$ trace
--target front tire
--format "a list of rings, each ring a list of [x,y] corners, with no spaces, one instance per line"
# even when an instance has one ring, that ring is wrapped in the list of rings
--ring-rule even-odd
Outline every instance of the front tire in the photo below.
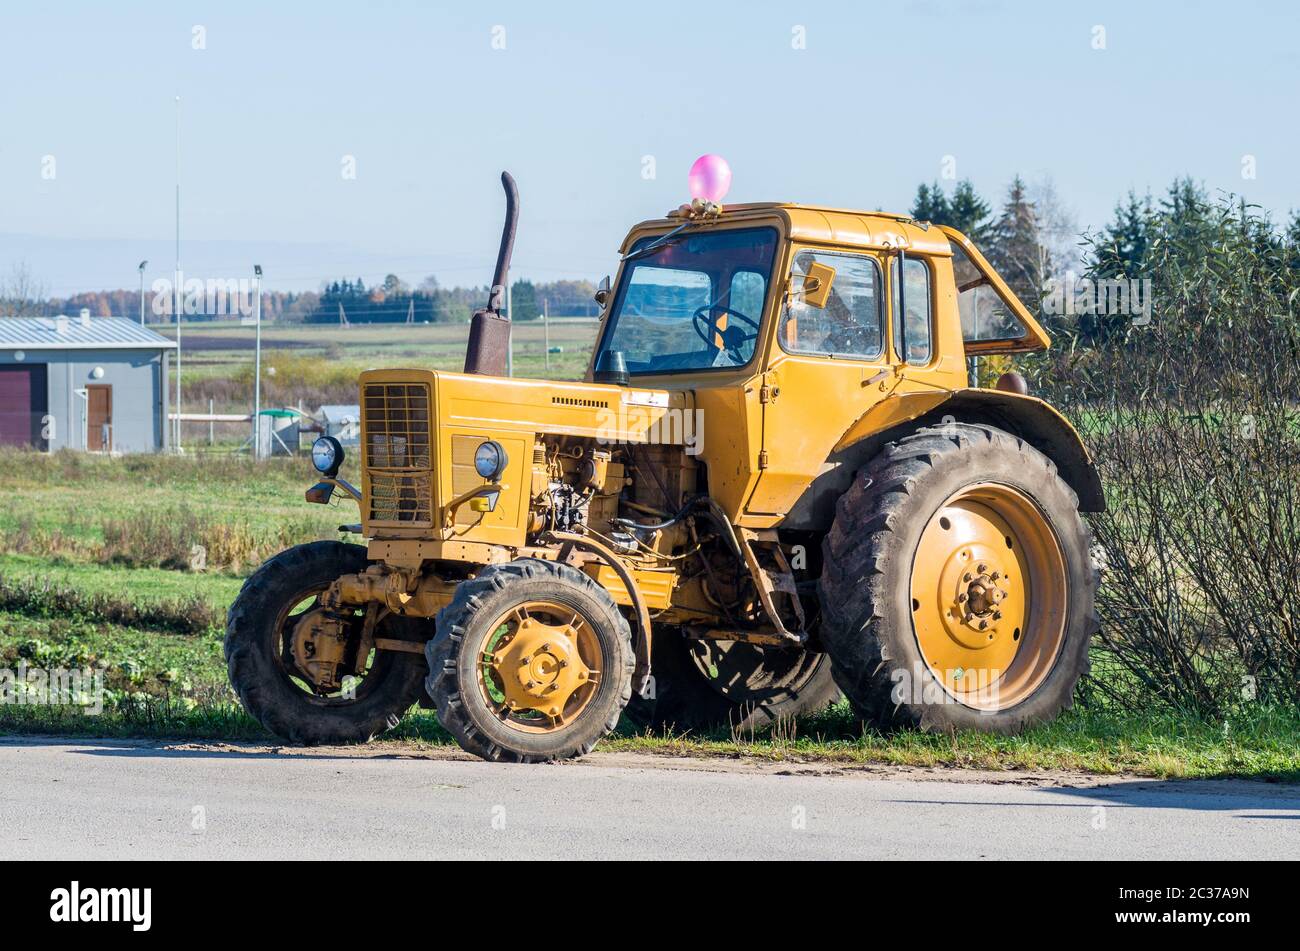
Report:
[[[861,472],[839,502],[835,522],[823,545],[825,570],[819,584],[823,607],[822,638],[834,662],[836,679],[860,716],[879,726],[903,725],[938,731],[967,729],[1010,734],[1049,720],[1072,705],[1074,689],[1089,667],[1089,640],[1099,627],[1094,608],[1097,578],[1076,497],[1048,458],[1016,436],[986,425],[950,424],[922,429],[888,446]]]
[[[634,658],[629,625],[608,593],[587,575],[566,564],[538,559],[524,559],[488,567],[458,586],[452,602],[438,613],[436,638],[427,645],[428,669],[427,690],[436,706],[440,723],[465,750],[489,761],[536,762],[583,756],[614,728],[630,697]]]
[[[330,541],[322,541],[289,548],[268,560],[248,578],[228,612],[225,653],[230,681],[245,709],[271,733],[291,743],[306,745],[364,742],[396,726],[402,715],[421,698],[426,667],[421,653],[378,651],[352,696],[325,696],[314,693],[292,666],[287,645],[294,624],[338,576],[364,571],[368,563],[365,547]],[[378,629],[387,638],[415,641],[424,640],[420,622],[391,617],[380,622]]]

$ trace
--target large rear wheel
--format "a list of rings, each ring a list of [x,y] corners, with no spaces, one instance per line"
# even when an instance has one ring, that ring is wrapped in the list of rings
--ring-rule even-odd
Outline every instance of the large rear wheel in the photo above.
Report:
[[[1071,705],[1075,686],[1088,668],[1088,642],[1098,628],[1094,607],[1096,576],[1076,498],[1047,457],[1018,438],[987,425],[951,424],[922,430],[887,447],[857,477],[838,505],[835,523],[824,544],[822,637],[833,659],[836,678],[859,714],[878,725],[903,724],[938,730],[967,728],[1008,734],[1049,719]]]

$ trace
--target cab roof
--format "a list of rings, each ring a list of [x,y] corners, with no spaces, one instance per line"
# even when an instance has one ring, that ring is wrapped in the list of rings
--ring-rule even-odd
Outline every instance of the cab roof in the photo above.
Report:
[[[792,240],[809,243],[877,249],[896,248],[902,243],[908,250],[931,255],[949,256],[953,253],[948,239],[942,231],[926,222],[918,222],[906,215],[876,211],[872,212],[784,202],[757,202],[723,205],[721,217],[699,222],[702,229],[732,223],[777,218],[783,221],[785,230]],[[675,228],[683,223],[681,217],[665,217],[641,222],[632,229],[620,250],[625,254],[633,241],[648,231]]]

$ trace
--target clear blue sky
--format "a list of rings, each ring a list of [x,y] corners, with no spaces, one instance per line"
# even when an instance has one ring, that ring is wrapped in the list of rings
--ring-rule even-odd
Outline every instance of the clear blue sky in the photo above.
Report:
[[[780,199],[903,210],[919,181],[937,179],[944,155],[990,199],[998,199],[1012,174],[1050,175],[1083,226],[1101,224],[1128,188],[1159,190],[1182,173],[1285,214],[1299,198],[1300,6],[1284,2],[1028,2],[747,3],[602,3],[5,3],[0,16],[0,274],[24,259],[52,293],[135,285],[137,260],[151,257],[150,278],[172,268],[174,95],[183,99],[183,220],[189,276],[240,276],[259,259],[271,288],[307,288],[345,272],[373,279],[392,269],[411,282],[433,272],[445,285],[487,282],[503,211],[497,173],[508,167],[520,182],[523,209],[515,274],[538,279],[599,276],[613,269],[617,243],[631,222],[664,213],[686,197],[686,168],[703,151],[721,152],[735,169],[730,201]],[[356,180],[340,175],[345,155],[356,156]],[[1242,179],[1244,155],[1255,156],[1257,178]],[[205,28],[206,49],[192,49],[195,25]],[[646,155],[655,157],[657,178],[641,176]],[[806,49],[792,49],[794,27],[805,29]],[[55,179],[41,178],[46,155],[55,157]],[[495,26],[505,27],[505,50],[492,48]],[[1093,50],[1095,26],[1105,27],[1105,50]]]

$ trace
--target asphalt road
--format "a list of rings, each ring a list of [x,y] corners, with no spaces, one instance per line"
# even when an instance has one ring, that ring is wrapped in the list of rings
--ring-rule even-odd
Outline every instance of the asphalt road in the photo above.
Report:
[[[521,767],[371,748],[319,752],[251,746],[152,745],[108,740],[10,739],[0,741],[0,837],[5,859],[160,858],[622,858],[817,858],[1294,859],[1300,856],[1300,787],[1240,782],[1165,782],[1125,779],[1100,782],[1086,777],[816,769],[598,753],[579,763]]]

